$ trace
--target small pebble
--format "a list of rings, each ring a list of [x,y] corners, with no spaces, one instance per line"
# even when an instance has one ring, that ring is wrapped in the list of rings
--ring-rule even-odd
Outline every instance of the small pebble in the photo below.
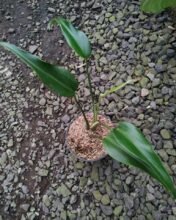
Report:
[[[143,97],[148,96],[149,92],[149,90],[144,88],[142,88],[141,93],[142,98]]]

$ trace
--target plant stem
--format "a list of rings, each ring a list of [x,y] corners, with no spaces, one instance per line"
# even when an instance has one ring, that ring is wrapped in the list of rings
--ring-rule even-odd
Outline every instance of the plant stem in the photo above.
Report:
[[[89,130],[90,128],[90,126],[87,118],[84,111],[83,110],[80,103],[76,97],[76,94],[74,97],[75,101],[78,106],[78,107],[82,113],[86,124],[86,129]]]
[[[93,122],[97,121],[96,120],[96,116],[95,103],[95,102],[93,93],[91,79],[90,74],[88,70],[88,59],[86,59],[86,72],[88,80],[89,87],[90,91],[91,99],[92,99],[93,111]]]
[[[99,107],[100,103],[101,99],[100,101],[100,95],[98,99],[98,100],[95,105],[95,121],[97,121],[97,119],[99,112]]]
[[[107,131],[109,131],[113,128],[109,126],[101,122],[100,121],[100,125],[101,125],[107,129],[109,130]]]

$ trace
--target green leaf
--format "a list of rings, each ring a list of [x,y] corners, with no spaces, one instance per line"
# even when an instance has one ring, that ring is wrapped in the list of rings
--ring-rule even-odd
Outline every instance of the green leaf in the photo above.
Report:
[[[176,190],[172,180],[162,163],[159,157],[155,152],[152,145],[148,141],[140,131],[140,130],[130,123],[126,122],[120,122],[118,126],[111,130],[110,134],[106,136],[103,140],[103,144],[107,152],[110,156],[116,160],[125,164],[134,166],[144,171],[160,182],[174,197],[176,200]]]
[[[176,0],[143,0],[142,3],[141,7],[144,12],[154,13],[158,13],[162,11],[167,8],[172,7],[176,7]]]
[[[59,67],[55,65],[50,64],[43,61],[36,56],[33,55],[15,46],[15,45],[0,41],[0,45],[7,49],[17,56],[18,57],[34,71],[35,71],[44,84],[46,84],[49,88],[53,90],[57,93],[62,96],[70,97],[75,95],[75,91],[77,90],[78,86],[78,82],[70,72],[62,67]]]
[[[68,20],[61,18],[55,18],[50,21],[49,26],[54,25],[59,25],[61,29],[62,33],[64,36],[68,44],[77,54],[83,58],[88,58],[91,54],[91,49],[89,41],[87,37],[84,32],[80,31],[73,26]]]
[[[127,82],[123,83],[119,84],[121,85],[111,87],[109,90],[105,91],[105,93],[100,94],[100,97],[103,98],[110,94],[119,90],[128,84],[132,82],[132,80],[128,80]]]

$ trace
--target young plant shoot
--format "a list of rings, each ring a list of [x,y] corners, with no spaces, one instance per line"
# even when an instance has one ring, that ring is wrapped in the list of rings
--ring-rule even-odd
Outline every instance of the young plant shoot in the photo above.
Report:
[[[85,73],[87,76],[92,104],[93,121],[91,124],[88,120],[78,96],[77,91],[79,87],[79,83],[75,77],[70,71],[62,67],[50,64],[41,60],[40,58],[31,54],[12,44],[0,41],[0,45],[7,49],[18,57],[35,72],[44,84],[61,96],[69,97],[73,97],[85,120],[85,125],[87,130],[93,130],[99,123],[98,117],[99,113],[99,106],[103,98],[112,93],[117,91],[125,86],[127,84],[132,82],[130,80],[117,86],[114,86],[99,96],[98,101],[95,97],[94,91],[91,79],[91,74],[88,69],[89,65],[88,62],[91,55],[91,49],[89,41],[85,33],[74,27],[68,20],[61,18],[56,18],[50,21],[49,27],[56,25],[60,27],[62,33],[68,44],[74,51],[77,55],[84,59],[85,65]],[[153,147],[141,132],[141,131],[132,124],[127,122],[119,122],[117,126],[111,129],[108,135],[104,138],[102,138],[103,145],[106,151],[111,157],[120,162],[125,164],[139,168],[144,171],[157,180],[165,187],[167,191],[171,193],[176,200],[176,189],[172,180],[160,159],[153,149]]]

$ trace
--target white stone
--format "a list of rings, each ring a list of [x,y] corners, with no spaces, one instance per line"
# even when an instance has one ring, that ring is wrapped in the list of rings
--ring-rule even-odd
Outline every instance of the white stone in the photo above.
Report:
[[[145,88],[142,88],[141,92],[141,96],[144,97],[148,95],[149,94],[149,90]]]
[[[29,52],[32,53],[33,53],[37,50],[38,46],[36,45],[33,45],[29,46]]]

